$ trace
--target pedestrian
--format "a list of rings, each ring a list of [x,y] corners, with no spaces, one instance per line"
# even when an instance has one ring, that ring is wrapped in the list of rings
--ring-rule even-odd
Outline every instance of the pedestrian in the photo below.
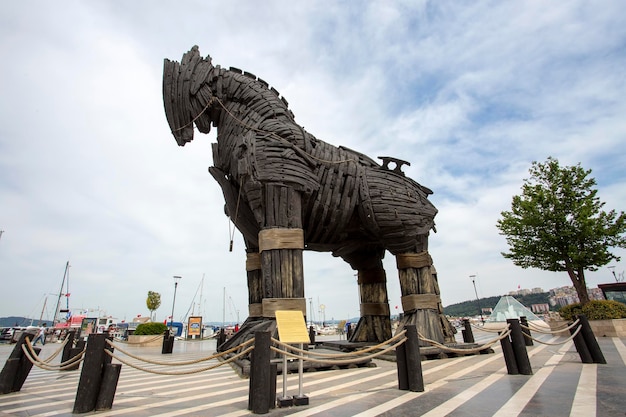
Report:
[[[42,327],[40,327],[39,331],[32,344],[34,345],[32,346],[36,345],[37,341],[40,340],[41,340],[42,346],[45,345],[46,327],[46,323],[43,323]]]

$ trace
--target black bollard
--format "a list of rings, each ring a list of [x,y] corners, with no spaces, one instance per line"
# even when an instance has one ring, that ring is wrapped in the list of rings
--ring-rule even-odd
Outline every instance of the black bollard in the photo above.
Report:
[[[577,318],[579,319],[582,326],[581,331],[583,337],[586,345],[592,358],[594,363],[603,364],[607,363],[605,359],[589,323],[587,317],[584,315],[578,315]]]
[[[309,334],[310,344],[315,345],[315,331],[313,326],[309,326]]]
[[[407,369],[406,350],[405,343],[395,348],[397,369],[398,381],[398,390],[409,390],[408,375]]]
[[[32,367],[32,363],[30,361],[25,355],[21,347],[26,345],[26,339],[31,340],[35,337],[30,333],[24,332],[21,335],[0,373],[0,394],[6,394],[20,391]],[[34,348],[35,353],[38,354],[42,350],[39,348]]]
[[[588,349],[582,334],[582,325],[579,323],[576,327],[569,330],[572,335],[576,332],[577,329],[580,329],[576,335],[573,339],[574,344],[579,355],[582,363],[593,363],[593,359]],[[571,325],[571,323],[568,324]]]
[[[171,354],[173,350],[174,339],[169,330],[164,331],[162,346],[162,354]]]
[[[110,363],[111,359],[105,352],[106,342],[107,335],[101,334],[90,334],[88,337],[87,348],[85,354],[74,405],[73,413],[85,413],[93,411],[95,409],[102,382],[103,370],[105,364]]]
[[[406,358],[408,382],[409,390],[413,392],[424,392],[424,386],[419,341],[417,330],[415,325],[409,325],[405,326],[407,339],[406,344]]]
[[[217,342],[217,350],[220,351],[222,350],[221,347],[226,341],[226,337],[225,330],[222,328],[219,333],[218,335]]]
[[[517,366],[519,373],[523,375],[532,375],[532,368],[528,356],[521,327],[519,321],[516,319],[507,319],[507,323],[510,325],[511,333],[511,343]]]
[[[113,364],[109,363],[104,366],[101,387],[97,399],[95,409],[96,411],[111,410],[121,370],[121,364]]]
[[[465,343],[475,343],[475,341],[472,330],[470,320],[468,319],[463,319],[464,325],[464,330],[462,333],[463,335],[463,339]]]
[[[66,336],[65,340],[66,340],[63,350],[61,358],[62,363],[67,361],[72,358],[71,353],[71,349],[73,348],[74,342],[74,337],[77,331],[73,330],[67,333]]]
[[[524,336],[525,344],[527,346],[534,346],[533,341],[531,338],[531,334],[530,329],[528,325],[527,317],[521,315],[520,320],[520,324],[525,327],[522,327],[522,332]]]
[[[518,375],[519,371],[517,365],[510,338],[510,335],[506,337],[499,340],[500,341],[507,370],[508,375]]]
[[[278,365],[275,363],[270,363],[270,379],[269,383],[270,387],[270,391],[268,399],[269,401],[269,409],[276,409],[276,401],[277,395],[276,397],[277,383],[277,371]]]
[[[275,396],[271,398],[272,384],[270,380],[272,373],[270,363],[270,343],[271,341],[270,332],[265,331],[263,332],[255,332],[255,336],[254,349],[251,356],[249,394],[248,408],[255,414],[264,414],[268,413],[273,401],[275,400]]]

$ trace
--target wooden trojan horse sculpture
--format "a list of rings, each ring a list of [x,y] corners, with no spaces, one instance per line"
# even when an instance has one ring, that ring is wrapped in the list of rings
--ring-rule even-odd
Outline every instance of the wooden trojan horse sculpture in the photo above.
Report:
[[[211,57],[203,58],[194,46],[179,62],[165,60],[163,88],[165,110],[170,129],[180,147],[193,140],[194,124],[201,133],[209,133],[212,126],[217,128],[217,143],[212,146],[214,165],[208,169],[222,189],[226,204],[226,212],[243,236],[247,253],[246,267],[249,293],[249,317],[235,336],[221,348],[237,345],[260,330],[275,330],[275,310],[300,310],[306,315],[302,250],[327,251],[347,261],[358,274],[361,305],[360,320],[351,338],[353,342],[383,342],[391,337],[390,309],[382,260],[387,249],[397,258],[404,315],[401,325],[414,324],[424,336],[442,343],[454,342],[454,330],[443,314],[436,273],[427,250],[429,230],[434,229],[434,217],[437,211],[427,198],[431,191],[404,175],[400,166],[409,163],[385,156],[382,166],[366,156],[344,147],[336,147],[317,139],[296,123],[285,99],[262,79],[232,67],[227,69],[212,65]]]

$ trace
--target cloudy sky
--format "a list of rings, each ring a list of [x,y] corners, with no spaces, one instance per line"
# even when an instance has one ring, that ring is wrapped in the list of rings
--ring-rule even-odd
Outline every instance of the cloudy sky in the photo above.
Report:
[[[156,316],[160,321],[171,313],[175,275],[181,276],[176,299],[175,319],[192,312],[213,321],[243,321],[247,315],[244,245],[236,233],[233,252],[229,252],[230,232],[219,187],[208,173],[215,136],[196,134],[195,141],[180,149],[171,135],[164,115],[161,92],[163,58],[178,59],[195,44],[218,65],[242,68],[268,81],[288,100],[297,122],[321,140],[353,148],[374,158],[389,154],[412,162],[406,174],[435,191],[431,199],[438,209],[436,234],[431,235],[429,248],[439,274],[443,305],[475,298],[470,275],[475,275],[478,296],[500,295],[519,288],[552,288],[570,284],[566,274],[520,269],[499,254],[509,248],[495,226],[501,211],[510,209],[512,195],[518,194],[532,162],[554,156],[564,165],[582,164],[597,179],[599,195],[609,209],[626,209],[626,15],[621,1],[569,2],[515,1],[300,1],[141,1],[57,2],[24,0],[4,3],[0,18],[0,226],[0,316],[52,317],[67,260],[71,265],[69,277],[70,309],[94,309],[126,321],[147,312],[145,301],[149,289],[161,293],[163,303]],[[358,316],[358,291],[353,270],[329,254],[305,253],[305,290],[318,320],[321,303],[327,320]],[[385,257],[391,309],[400,304],[400,291],[393,256]],[[607,267],[587,275],[589,287],[614,280]],[[614,264],[617,273],[625,270],[623,262]]]

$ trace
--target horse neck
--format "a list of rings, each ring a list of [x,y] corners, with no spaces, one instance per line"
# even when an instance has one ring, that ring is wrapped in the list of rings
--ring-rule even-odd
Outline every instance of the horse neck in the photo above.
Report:
[[[211,83],[211,90],[217,101],[218,111],[214,113],[214,124],[220,134],[220,130],[226,130],[232,133],[257,129],[266,119],[283,119],[287,122],[294,122],[293,115],[287,107],[286,100],[281,100],[277,91],[268,87],[266,83],[250,73],[243,74],[237,71],[215,68]]]

